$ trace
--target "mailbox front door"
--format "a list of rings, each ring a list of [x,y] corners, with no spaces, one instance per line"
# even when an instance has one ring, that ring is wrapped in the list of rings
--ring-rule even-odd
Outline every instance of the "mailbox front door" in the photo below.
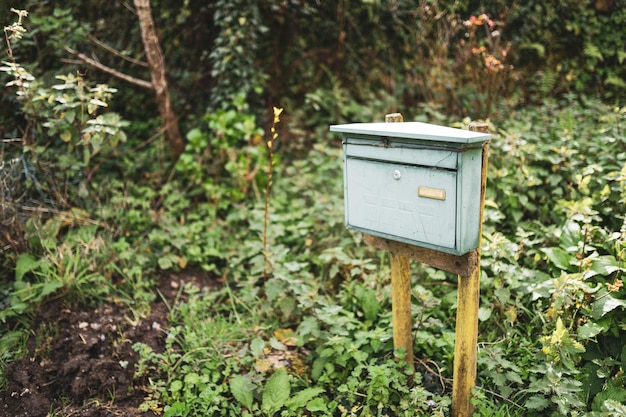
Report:
[[[348,199],[346,217],[348,227],[366,232],[374,230],[393,239],[400,240],[424,242],[433,245],[454,249],[457,245],[455,232],[456,226],[456,180],[457,173],[454,171],[351,158],[346,159],[346,198]]]

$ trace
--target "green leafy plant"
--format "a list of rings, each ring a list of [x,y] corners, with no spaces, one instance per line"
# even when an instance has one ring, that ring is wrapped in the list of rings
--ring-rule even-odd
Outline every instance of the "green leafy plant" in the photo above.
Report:
[[[258,193],[257,183],[259,171],[267,162],[261,146],[262,129],[258,127],[255,116],[250,113],[242,95],[237,95],[232,104],[224,105],[216,112],[207,114],[204,119],[208,126],[209,133],[199,128],[192,129],[187,135],[188,142],[184,153],[177,162],[176,169],[204,192],[206,199],[213,202],[220,208],[226,208],[229,204],[241,201],[252,192]]]

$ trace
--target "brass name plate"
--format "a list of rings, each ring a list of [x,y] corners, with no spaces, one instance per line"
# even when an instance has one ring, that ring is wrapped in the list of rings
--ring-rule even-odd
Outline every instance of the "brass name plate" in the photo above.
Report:
[[[440,200],[445,200],[446,198],[446,194],[445,190],[441,189],[432,188],[428,187],[424,187],[420,186],[419,188],[418,186],[418,196],[428,198]]]

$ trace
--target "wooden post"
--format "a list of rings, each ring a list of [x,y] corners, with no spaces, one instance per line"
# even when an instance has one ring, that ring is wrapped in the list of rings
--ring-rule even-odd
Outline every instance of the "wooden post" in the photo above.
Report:
[[[488,162],[488,141],[483,146],[482,161],[479,242],[477,253],[478,259],[471,274],[467,277],[459,275],[458,280],[458,295],[456,320],[454,362],[453,371],[452,413],[452,417],[471,417],[473,413],[473,407],[470,402],[471,390],[475,387],[478,328],[478,318],[480,287],[480,252]],[[488,124],[482,123],[475,123],[470,125],[469,130],[488,133]]]
[[[414,373],[413,354],[412,327],[411,300],[410,266],[408,258],[399,254],[391,252],[391,274],[392,296],[392,319],[393,329],[394,349],[402,348],[406,351],[405,361],[411,368],[411,373]],[[403,122],[403,116],[399,113],[394,113],[385,115],[385,122]]]

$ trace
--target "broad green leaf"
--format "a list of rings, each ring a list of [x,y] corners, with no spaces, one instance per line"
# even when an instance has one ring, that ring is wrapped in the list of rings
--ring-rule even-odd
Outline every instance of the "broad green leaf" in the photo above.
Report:
[[[108,107],[108,104],[105,102],[101,100],[97,99],[92,99],[91,98],[90,103],[96,106],[103,107]]]
[[[67,130],[64,131],[60,133],[60,138],[65,142],[70,142],[72,135],[71,131]]]
[[[304,407],[310,401],[325,391],[323,388],[317,387],[307,388],[297,393],[287,401],[285,405],[292,411],[298,408]]]
[[[549,260],[561,270],[568,270],[570,266],[570,260],[574,258],[574,255],[570,254],[563,250],[559,248],[544,248],[540,250],[542,250],[547,256]]]
[[[207,146],[207,143],[199,143],[205,136],[205,135],[200,129],[196,128],[194,128],[189,131],[186,136],[187,140],[188,140],[188,144],[192,145],[196,145],[199,149],[200,148]]]
[[[542,410],[546,408],[549,404],[549,401],[545,397],[537,395],[530,397],[524,404],[526,408],[533,410]]]
[[[285,264],[284,262],[284,267],[290,272],[296,272],[302,270],[302,269],[307,267],[307,264],[302,262],[286,262]]]
[[[164,412],[163,417],[173,417],[184,416],[189,415],[189,408],[184,402],[180,401],[176,401],[170,406],[164,406]]]
[[[324,399],[319,397],[312,400],[307,404],[306,409],[311,412],[324,412],[328,411],[326,403]]]
[[[511,296],[511,292],[509,288],[504,287],[500,287],[500,288],[495,289],[494,294],[497,297],[500,304],[505,305],[509,303]]]
[[[255,338],[250,344],[250,350],[252,354],[256,357],[260,356],[263,352],[265,345],[264,341],[260,338]]]
[[[68,110],[64,115],[66,120],[70,123],[70,124],[74,122],[76,116],[76,112],[73,110]]]
[[[615,399],[608,399],[604,401],[602,407],[603,411],[609,412],[611,416],[622,416],[626,415],[626,405],[619,401]]]
[[[478,319],[481,321],[485,321],[489,320],[489,317],[491,317],[491,312],[492,314],[493,310],[491,307],[480,307],[478,310]]]
[[[608,256],[601,256],[593,259],[591,267],[592,270],[600,275],[607,276],[620,269],[618,262],[614,256],[606,255]]]
[[[523,384],[523,381],[518,373],[512,371],[508,371],[506,374],[507,379],[521,385]]]
[[[297,330],[298,335],[302,336],[302,337],[306,336],[310,338],[315,338],[319,337],[320,333],[320,327],[319,322],[317,318],[311,317],[305,317],[300,324]]]
[[[311,378],[315,381],[320,378],[324,370],[326,365],[329,361],[330,359],[327,357],[320,356],[314,361],[312,366],[311,369]]]
[[[52,282],[47,282],[43,284],[41,292],[39,298],[41,299],[46,296],[53,293],[58,289],[62,287],[63,287],[63,283],[60,281],[50,281]]]
[[[26,273],[36,269],[41,264],[35,257],[28,253],[24,253],[19,256],[16,264],[15,271],[15,281],[21,281]]]
[[[158,264],[161,269],[166,270],[172,268],[173,264],[172,259],[168,256],[167,255],[160,257],[158,260]]]
[[[171,393],[177,392],[181,390],[183,386],[183,382],[179,380],[175,380],[171,382],[169,389]]]
[[[191,372],[191,373],[186,374],[184,378],[184,383],[187,385],[192,385],[194,386],[198,384],[199,380],[199,375],[196,373],[195,372]]]
[[[620,299],[617,299],[608,294],[606,294],[599,297],[597,301],[592,304],[592,316],[596,321],[608,313],[619,307],[626,308],[626,302]]]
[[[290,386],[288,374],[284,369],[282,369],[275,372],[268,380],[264,388],[262,399],[262,410],[267,414],[272,415],[283,407],[290,396]]]
[[[245,407],[249,410],[251,410],[254,399],[253,393],[256,388],[256,385],[242,375],[237,375],[231,379],[229,386],[234,398]]]
[[[579,339],[585,340],[590,339],[594,337],[603,331],[603,326],[602,326],[595,322],[589,322],[584,325],[578,328],[577,334]]]
[[[11,311],[11,310],[17,314],[21,314],[29,308],[28,304],[24,302],[12,302],[11,305],[11,309],[3,310],[6,311]]]
[[[285,344],[284,344],[274,337],[271,337],[269,341],[271,348],[281,351],[287,350],[287,348]]]

